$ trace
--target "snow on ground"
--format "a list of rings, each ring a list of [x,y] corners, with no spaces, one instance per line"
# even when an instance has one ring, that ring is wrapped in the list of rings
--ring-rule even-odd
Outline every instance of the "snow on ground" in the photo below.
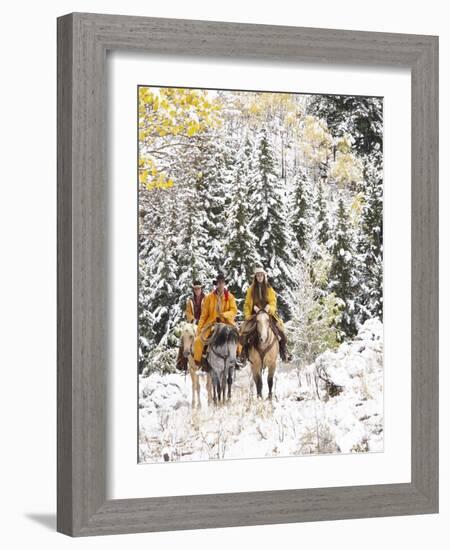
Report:
[[[296,364],[280,364],[276,372],[273,401],[267,400],[267,380],[264,372],[263,399],[257,399],[249,365],[236,373],[231,400],[220,406],[208,405],[204,375],[201,380],[202,408],[191,409],[191,377],[179,373],[166,375],[154,374],[139,379],[139,453],[141,462],[180,461],[357,452],[379,452],[383,450],[383,369],[382,324],[376,320],[369,320],[364,324],[355,340],[342,344],[336,351],[328,351],[319,356],[313,364],[303,367]]]

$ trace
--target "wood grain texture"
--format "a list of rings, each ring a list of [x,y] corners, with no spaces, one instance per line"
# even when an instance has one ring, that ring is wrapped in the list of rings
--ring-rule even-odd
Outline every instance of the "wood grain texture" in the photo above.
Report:
[[[438,108],[438,38],[428,36],[168,19],[89,14],[71,14],[58,19],[58,446],[58,531],[75,536],[265,524],[396,515],[432,513],[438,510]],[[227,57],[232,59],[275,60],[288,63],[313,62],[411,67],[412,78],[412,396],[412,482],[406,484],[203,495],[107,501],[106,496],[106,436],[107,430],[106,377],[108,366],[108,185],[106,173],[106,51],[129,49],[156,54]]]
[[[57,158],[57,205],[58,210],[57,229],[57,321],[57,392],[58,396],[57,413],[58,442],[57,449],[57,529],[66,532],[72,523],[73,482],[71,473],[72,467],[72,450],[71,435],[72,413],[72,386],[71,382],[72,360],[72,294],[71,290],[72,268],[71,254],[72,248],[72,233],[71,228],[72,210],[71,179],[72,161],[72,124],[71,101],[72,77],[72,60],[70,54],[72,50],[72,24],[71,17],[58,20],[58,51],[57,66],[58,100],[57,109],[58,113],[57,130],[58,153]]]

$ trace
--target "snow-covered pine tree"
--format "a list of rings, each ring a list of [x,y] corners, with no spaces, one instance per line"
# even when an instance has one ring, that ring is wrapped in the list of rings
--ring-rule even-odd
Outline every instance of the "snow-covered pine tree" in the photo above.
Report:
[[[258,262],[256,248],[256,237],[250,229],[250,205],[247,199],[247,193],[250,181],[253,176],[252,151],[252,144],[248,135],[245,139],[244,147],[237,150],[234,171],[230,193],[231,202],[227,212],[227,218],[225,248],[226,256],[224,264],[224,268],[230,281],[229,285],[240,306],[251,279],[254,268]]]
[[[317,239],[320,244],[326,245],[330,237],[330,230],[328,220],[328,216],[327,207],[323,192],[323,187],[321,182],[319,182],[316,187],[317,187],[317,191],[315,199],[316,220],[317,234]]]
[[[155,333],[153,327],[153,319],[151,313],[151,280],[149,276],[149,271],[147,262],[143,259],[139,259],[138,284],[138,324],[139,328],[138,341],[139,348],[138,352],[139,370],[140,374],[147,365],[147,361],[148,353],[152,350],[155,345]]]
[[[329,291],[334,293],[344,303],[338,328],[340,332],[339,336],[342,340],[345,336],[353,337],[357,331],[355,315],[355,275],[354,248],[351,238],[351,234],[347,223],[348,217],[342,196],[338,203],[336,226],[334,230],[332,250],[332,261],[330,270],[328,287]]]
[[[310,200],[311,216],[310,218],[311,228],[308,241],[307,254],[305,260],[309,269],[311,279],[321,296],[326,296],[328,293],[328,276],[331,263],[331,256],[329,248],[328,248],[331,234],[329,226],[329,220],[333,221],[333,213],[329,211],[329,205],[324,196],[322,184],[318,182],[314,185]]]
[[[205,213],[204,221],[208,244],[208,251],[207,260],[212,271],[216,273],[222,269],[226,258],[224,243],[227,230],[227,222],[231,200],[231,194],[234,177],[234,158],[235,154],[230,144],[230,140],[222,130],[210,135],[208,141],[205,145],[199,169],[201,176],[199,183],[199,194],[198,198]]]
[[[299,249],[300,257],[305,258],[310,236],[309,215],[311,195],[309,181],[305,170],[299,170],[294,180],[294,187],[292,195],[292,206],[291,227],[297,241]]]
[[[210,189],[211,181],[204,178],[204,165],[206,150],[200,148],[191,152],[189,166],[186,166],[184,177],[181,183],[182,191],[178,197],[178,211],[176,245],[179,273],[179,284],[181,291],[181,298],[184,302],[191,290],[192,280],[208,281],[212,277],[214,270],[210,260],[210,250],[211,240],[209,235],[207,223],[210,215],[210,208],[206,205],[207,201],[206,197],[210,195]]]
[[[179,318],[179,313],[176,307],[179,294],[178,288],[175,282],[178,275],[176,252],[172,239],[175,230],[173,221],[176,217],[176,203],[173,188],[167,189],[156,188],[150,189],[141,186],[139,190],[139,293],[138,309],[139,323],[139,367],[141,372],[148,366],[149,358],[155,348],[162,340],[166,345],[170,331]]]
[[[352,135],[356,152],[360,155],[378,155],[382,148],[382,98],[376,97],[350,96],[324,95],[311,96],[308,106],[308,112],[325,120],[329,129],[335,138],[348,134]]]
[[[256,248],[260,261],[267,269],[271,282],[278,294],[279,298],[278,305],[284,318],[289,318],[289,294],[293,286],[293,279],[291,271],[293,258],[292,247],[293,241],[290,237],[287,222],[287,206],[284,196],[284,186],[280,185],[277,167],[275,165],[273,148],[267,131],[264,127],[260,134],[258,146],[258,162],[254,192],[251,198],[252,209],[251,228],[256,238]]]
[[[359,294],[358,298],[359,320],[362,324],[367,318],[378,317],[383,320],[383,185],[381,168],[376,164],[372,163],[367,166],[365,173],[363,192],[364,201],[362,209],[358,246]]]
[[[170,246],[170,241],[161,234],[153,238],[152,246],[147,256],[140,260],[139,266],[140,270],[139,285],[141,296],[139,307],[140,339],[144,338],[150,345],[156,345],[167,342],[170,332],[180,319],[180,312],[176,306],[179,290],[177,276],[177,261],[174,255],[174,247]]]

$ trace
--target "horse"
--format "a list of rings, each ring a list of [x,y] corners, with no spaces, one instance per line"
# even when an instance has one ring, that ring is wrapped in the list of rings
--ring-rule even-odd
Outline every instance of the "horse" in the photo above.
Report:
[[[192,408],[194,408],[196,404],[195,396],[197,396],[197,405],[201,408],[200,391],[200,377],[198,373],[199,368],[195,364],[193,354],[193,347],[196,334],[196,326],[194,322],[183,322],[181,326],[181,338],[184,357],[188,359],[188,367],[192,383]],[[211,403],[211,378],[208,373],[206,376],[206,386],[208,397],[208,403]]]
[[[210,336],[206,339],[201,336],[203,343],[208,346],[207,356],[207,360],[211,370],[211,374],[213,390],[213,400],[215,404],[225,401],[226,388],[228,388],[227,395],[227,399],[231,399],[231,388],[236,358],[236,352],[239,338],[239,334],[236,327],[222,323],[216,323],[213,328]],[[210,327],[205,327],[204,332]]]
[[[279,343],[276,331],[272,325],[273,322],[270,316],[264,309],[260,309],[249,324],[249,328],[245,328],[245,333],[249,335],[249,346],[248,357],[251,364],[252,373],[257,392],[257,397],[262,398],[262,371],[266,366],[268,369],[268,375],[267,380],[269,393],[267,398],[272,399],[273,378],[276,368],[279,351]]]

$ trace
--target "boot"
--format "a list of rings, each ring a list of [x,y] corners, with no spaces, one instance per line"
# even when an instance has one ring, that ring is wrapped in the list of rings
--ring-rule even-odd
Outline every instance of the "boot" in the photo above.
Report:
[[[245,365],[248,358],[248,347],[247,343],[242,344],[242,349],[240,355],[236,357],[236,361],[235,366],[238,369],[243,368]]]
[[[200,365],[200,369],[204,372],[209,372],[211,369],[207,359],[207,350],[206,345],[202,355]]]

